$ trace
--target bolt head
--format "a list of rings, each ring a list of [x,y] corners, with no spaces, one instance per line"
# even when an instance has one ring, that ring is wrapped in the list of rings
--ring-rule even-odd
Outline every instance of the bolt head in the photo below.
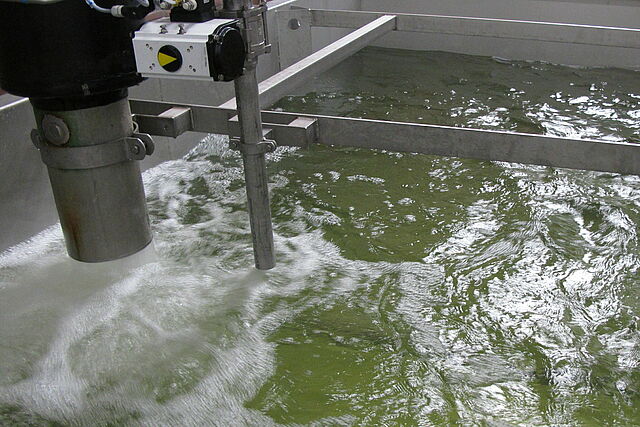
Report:
[[[297,19],[293,18],[294,19],[289,20],[288,25],[289,29],[293,30],[297,30],[302,26],[301,22]]]
[[[46,141],[57,146],[61,146],[69,142],[70,136],[70,132],[65,122],[60,118],[49,114],[45,114],[41,123],[43,134]]]

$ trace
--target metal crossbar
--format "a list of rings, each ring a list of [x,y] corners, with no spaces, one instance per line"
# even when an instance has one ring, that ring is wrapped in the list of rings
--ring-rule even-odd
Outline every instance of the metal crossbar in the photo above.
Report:
[[[262,111],[262,118],[265,128],[280,146],[306,146],[313,143],[331,146],[355,147],[495,161],[512,162],[575,169],[640,175],[640,144],[576,139],[539,135],[431,125],[280,112]],[[131,107],[141,132],[173,137],[173,128],[166,125],[167,116],[159,117],[161,113],[174,107],[189,108],[192,119],[191,126],[186,130],[206,133],[233,134],[231,119],[236,115],[236,110],[228,108],[132,100]]]

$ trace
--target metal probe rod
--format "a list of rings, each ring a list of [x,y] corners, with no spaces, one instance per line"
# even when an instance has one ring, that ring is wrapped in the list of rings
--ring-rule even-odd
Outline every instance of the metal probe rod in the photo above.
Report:
[[[273,234],[267,173],[264,153],[259,153],[255,150],[242,150],[251,229],[252,235],[255,263],[256,269],[267,270],[275,267],[275,260]],[[242,145],[256,145],[263,141],[262,125],[257,76],[256,71],[257,59],[251,58],[247,62],[243,76],[234,80]],[[236,10],[249,9],[253,3],[249,0],[224,0],[225,9]]]
[[[244,153],[243,157],[247,196],[256,268],[266,270],[273,268],[275,264],[274,246],[267,173],[266,169],[265,154],[248,154]],[[259,107],[259,96],[257,79],[255,67],[251,69],[246,69],[244,75],[235,80],[235,87],[241,133],[241,144],[257,144],[263,141],[261,114]]]

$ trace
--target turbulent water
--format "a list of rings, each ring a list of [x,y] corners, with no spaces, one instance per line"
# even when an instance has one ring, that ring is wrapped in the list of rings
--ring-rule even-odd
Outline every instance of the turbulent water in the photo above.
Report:
[[[640,185],[639,177],[352,149],[282,150],[269,158],[278,267],[268,273],[254,271],[240,157],[227,149],[224,137],[209,137],[184,159],[165,163],[144,175],[156,246],[134,259],[96,266],[76,263],[66,257],[60,230],[53,228],[0,255],[0,424],[7,425],[392,425],[542,425],[565,426],[640,425],[640,296],[639,263]],[[432,52],[420,53],[367,49],[276,106],[290,110],[626,141],[640,141],[639,74],[620,70],[589,70]]]

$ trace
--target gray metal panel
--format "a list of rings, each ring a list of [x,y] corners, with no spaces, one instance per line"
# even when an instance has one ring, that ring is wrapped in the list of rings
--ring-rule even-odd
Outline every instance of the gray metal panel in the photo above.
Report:
[[[529,40],[600,46],[640,49],[640,30],[636,29],[573,24],[569,24],[469,17],[410,14],[397,14],[397,31],[470,36],[478,36],[519,40]],[[377,18],[385,13],[348,11],[322,10],[312,10],[312,25],[317,26],[347,28],[358,28]]]
[[[374,11],[386,13],[408,13],[465,16],[568,23],[636,28],[640,27],[640,5],[637,0],[393,0],[362,0],[362,10]],[[323,6],[315,8],[328,8]]]
[[[24,98],[8,94],[0,94],[0,103],[0,107],[3,107],[11,104],[15,104],[18,101],[22,100]],[[0,88],[0,93],[3,91]]]
[[[2,178],[0,182],[0,249],[13,245],[49,226],[58,221],[46,168],[40,159],[39,153],[30,140],[30,131],[35,128],[35,121],[31,105],[25,98],[0,108],[0,171]]]
[[[633,69],[640,69],[640,48],[615,46],[639,44],[637,29],[614,28],[588,25],[570,25],[547,23],[524,23],[528,31],[521,34],[517,30],[519,23],[512,20],[501,20],[446,17],[441,23],[458,21],[458,26],[446,27],[440,32],[421,32],[432,15],[413,15],[399,14],[399,27],[406,31],[396,31],[379,40],[375,45],[391,48],[419,50],[435,50],[486,56],[495,56],[517,60],[536,60],[569,65],[607,67],[619,67]],[[367,12],[315,11],[316,24],[354,27],[364,24],[384,12],[378,12],[370,16]],[[440,2],[432,1],[420,8],[406,6],[417,2],[409,1],[393,7],[402,11],[455,10],[447,7],[429,7]],[[480,3],[494,7],[503,0],[485,0]],[[540,4],[557,6],[557,2],[542,0]],[[640,18],[640,6],[629,10]],[[611,24],[615,22],[605,15],[601,17],[603,22]],[[500,24],[494,29],[488,22],[496,21]],[[571,10],[577,14],[581,11],[576,4]],[[547,34],[547,28],[553,28],[553,32]],[[464,9],[465,14],[474,11]],[[335,27],[321,28],[325,31]],[[569,41],[579,39],[576,44]],[[425,20],[421,24],[415,20]],[[540,37],[536,36],[537,32],[542,33]],[[513,5],[512,9],[521,10]],[[542,41],[554,39],[558,41]],[[461,9],[454,9],[459,13]],[[432,31],[431,27],[425,31]]]
[[[277,22],[277,29],[279,42],[277,47],[279,52],[280,70],[284,69],[292,65],[312,53],[311,22],[311,15],[308,9],[293,9],[291,10],[284,10],[276,12]]]
[[[636,70],[640,70],[640,50],[623,48],[601,47],[590,45],[573,45],[564,43],[542,42],[530,40],[522,40],[500,39],[495,38],[436,34],[394,32],[373,44],[379,47],[425,51],[442,51],[463,54],[496,57],[512,60],[537,61],[574,66],[597,67],[615,67]]]

